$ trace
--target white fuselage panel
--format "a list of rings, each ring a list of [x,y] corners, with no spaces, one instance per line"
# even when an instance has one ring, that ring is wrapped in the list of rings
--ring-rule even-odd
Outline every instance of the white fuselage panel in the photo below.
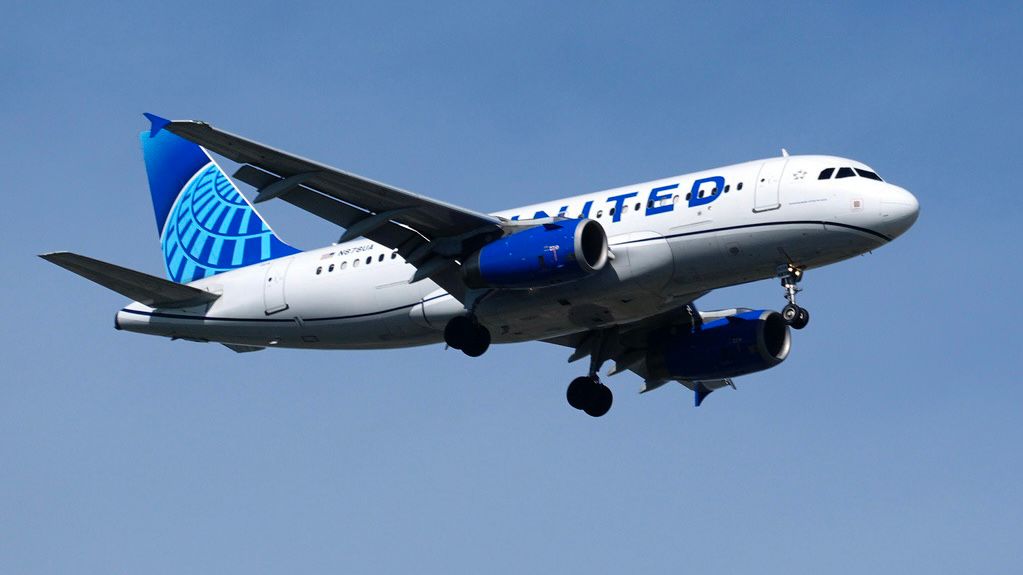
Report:
[[[796,156],[757,161],[523,207],[494,214],[505,218],[522,219],[550,216],[589,217],[604,226],[614,258],[602,271],[576,282],[538,289],[497,291],[480,302],[475,315],[490,329],[495,343],[543,339],[610,325],[633,322],[680,306],[716,288],[773,277],[779,265],[793,263],[812,269],[876,249],[909,227],[897,206],[901,188],[865,178],[817,180],[821,169],[839,165],[863,167],[859,162],[827,156]],[[207,308],[156,310],[135,302],[117,314],[118,328],[157,335],[245,345],[345,349],[396,348],[440,342],[447,319],[464,312],[463,305],[429,280],[408,284],[415,269],[381,245],[363,239],[313,250],[203,279],[190,285],[224,294]]]

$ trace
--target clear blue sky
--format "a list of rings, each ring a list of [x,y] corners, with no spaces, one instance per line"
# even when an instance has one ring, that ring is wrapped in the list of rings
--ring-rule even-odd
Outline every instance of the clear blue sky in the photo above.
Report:
[[[286,3],[9,3],[0,22],[0,89],[4,325],[0,338],[0,573],[21,574],[594,572],[707,573],[1009,573],[1023,570],[1023,456],[1018,169],[1021,155],[1021,3],[863,2],[844,8],[815,3],[663,4],[517,2],[514,8],[473,2],[302,6]],[[922,217],[907,235],[876,253],[808,274],[801,300],[814,314],[786,363],[712,396],[699,410],[679,385],[638,397],[639,379],[629,374],[610,379],[617,398],[609,416],[594,421],[565,405],[564,386],[584,368],[566,363],[566,350],[538,343],[499,347],[476,361],[440,346],[391,352],[265,352],[238,356],[221,347],[116,333],[111,318],[123,299],[34,257],[45,250],[70,249],[160,275],[159,248],[136,133],[145,127],[144,110],[175,118],[197,118],[327,163],[474,209],[493,210],[778,154],[831,153],[860,159],[920,197]],[[282,203],[263,211],[286,241],[310,249],[336,239],[339,231]],[[703,306],[782,306],[781,288],[773,280],[712,293]]]

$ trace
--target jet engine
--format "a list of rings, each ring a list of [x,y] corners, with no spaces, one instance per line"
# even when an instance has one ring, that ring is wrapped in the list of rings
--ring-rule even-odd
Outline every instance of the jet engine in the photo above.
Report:
[[[475,288],[495,287],[500,288],[526,288],[547,286],[576,280],[597,272],[603,268],[608,258],[608,240],[603,228],[598,222],[588,219],[571,219],[554,221],[511,234],[488,244],[463,262],[463,272],[466,285]]]
[[[652,379],[712,380],[741,376],[770,368],[785,360],[790,350],[791,338],[788,326],[779,312],[767,310],[748,310],[691,327],[677,328],[653,335],[645,363]]]

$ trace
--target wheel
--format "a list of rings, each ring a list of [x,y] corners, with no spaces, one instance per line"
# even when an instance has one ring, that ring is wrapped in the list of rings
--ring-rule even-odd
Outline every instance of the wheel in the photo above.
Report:
[[[594,394],[592,389],[598,385],[591,377],[582,376],[574,379],[567,388],[566,394],[568,402],[573,408],[581,410],[585,408],[590,402],[591,398]]]
[[[447,345],[451,348],[461,350],[470,339],[473,330],[472,321],[468,318],[464,316],[457,316],[449,320],[444,330],[444,338]]]
[[[795,329],[803,329],[808,324],[809,320],[809,312],[804,308],[798,308],[798,314],[795,320],[790,325]]]
[[[598,383],[592,391],[592,395],[589,404],[584,408],[584,412],[593,417],[600,417],[604,415],[610,410],[613,400],[613,395],[611,391],[607,386]]]
[[[797,320],[799,316],[799,312],[800,308],[794,304],[789,303],[782,310],[781,314],[783,318],[787,324],[791,325]]]
[[[478,357],[485,353],[489,347],[491,342],[491,336],[489,330],[485,327],[475,323],[472,327],[471,336],[463,343],[462,348],[463,353],[470,357]]]

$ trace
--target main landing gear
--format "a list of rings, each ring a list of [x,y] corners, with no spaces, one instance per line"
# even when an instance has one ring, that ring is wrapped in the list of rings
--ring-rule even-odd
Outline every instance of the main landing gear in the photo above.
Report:
[[[447,323],[444,332],[444,339],[449,347],[460,350],[470,357],[479,357],[489,348],[491,341],[491,335],[488,329],[477,321],[475,317],[469,316],[456,316]]]
[[[801,290],[797,286],[803,275],[803,270],[792,265],[779,267],[779,276],[781,280],[781,284],[786,292],[785,297],[788,303],[783,309],[781,313],[784,320],[794,329],[803,329],[809,323],[809,312],[796,304],[796,294]]]
[[[610,389],[602,383],[595,374],[574,379],[567,388],[567,401],[574,408],[580,410],[593,417],[601,417],[610,410],[613,400],[613,395]]]
[[[580,410],[593,417],[601,417],[609,411],[613,402],[613,395],[610,389],[600,381],[598,373],[605,360],[608,359],[609,340],[614,334],[607,330],[601,330],[592,334],[588,343],[590,358],[590,363],[588,375],[574,379],[567,388],[566,395],[568,403],[574,408]]]

